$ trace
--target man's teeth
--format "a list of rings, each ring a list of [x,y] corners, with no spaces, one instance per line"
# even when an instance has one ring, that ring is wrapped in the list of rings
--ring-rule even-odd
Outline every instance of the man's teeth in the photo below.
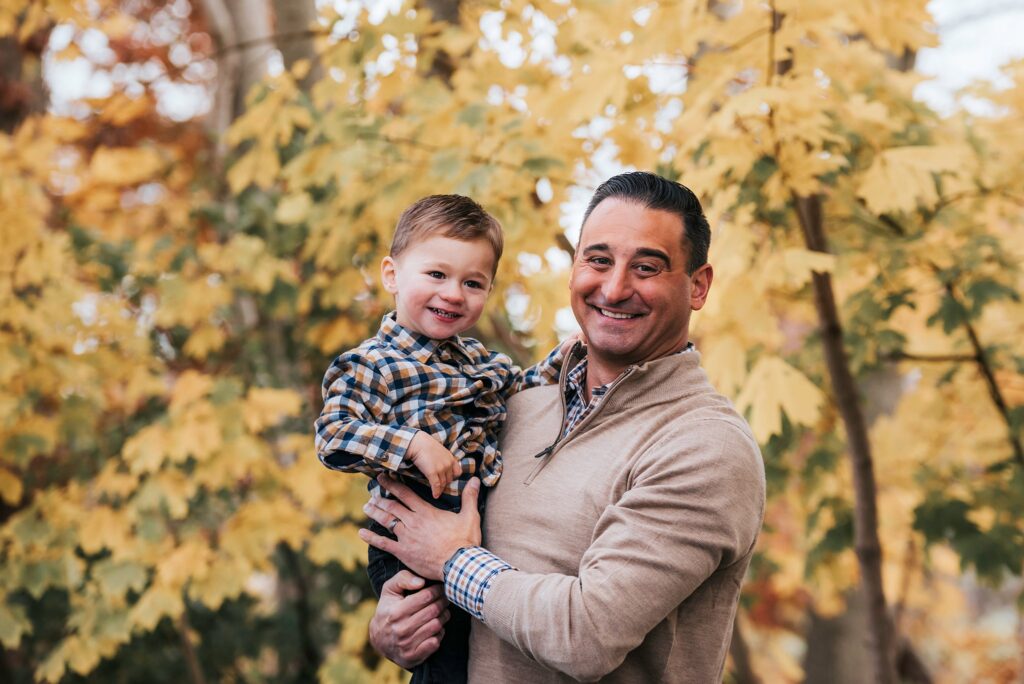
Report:
[[[454,319],[458,317],[458,314],[444,311],[443,310],[431,308],[430,310],[434,313],[445,318]]]
[[[603,309],[599,309],[602,315],[615,319],[629,319],[634,318],[639,316],[639,314],[635,314],[623,313],[614,312]]]

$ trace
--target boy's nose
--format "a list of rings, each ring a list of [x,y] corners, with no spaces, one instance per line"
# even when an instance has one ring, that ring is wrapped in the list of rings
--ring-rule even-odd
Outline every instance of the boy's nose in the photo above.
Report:
[[[445,285],[440,294],[445,300],[453,302],[461,302],[464,298],[460,284],[450,279]]]

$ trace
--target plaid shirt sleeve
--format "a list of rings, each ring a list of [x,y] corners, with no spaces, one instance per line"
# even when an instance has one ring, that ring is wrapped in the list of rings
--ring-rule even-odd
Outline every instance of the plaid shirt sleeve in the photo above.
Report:
[[[566,356],[562,350],[562,345],[558,344],[540,363],[523,370],[513,366],[514,376],[511,383],[506,387],[506,396],[534,387],[545,385],[554,384],[558,382],[560,372]]]
[[[516,569],[483,547],[465,547],[458,550],[444,566],[444,582],[445,594],[450,601],[475,617],[482,620],[482,613],[485,598],[494,578],[500,573]]]
[[[416,433],[416,429],[388,424],[387,418],[391,409],[389,394],[389,378],[385,377],[385,364],[377,364],[358,353],[347,353],[336,359],[326,373],[323,386],[324,407],[315,424],[316,430],[315,442],[318,457],[327,467],[348,472],[376,473],[382,470],[399,471],[412,466],[405,459],[409,444]]]

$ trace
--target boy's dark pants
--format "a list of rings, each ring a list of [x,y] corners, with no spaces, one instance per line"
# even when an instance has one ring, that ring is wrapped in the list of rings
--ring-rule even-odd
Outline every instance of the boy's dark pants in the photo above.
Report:
[[[458,607],[449,605],[450,620],[444,625],[445,635],[438,650],[425,661],[413,669],[412,684],[465,684],[467,680],[470,616]],[[383,584],[401,570],[407,568],[394,555],[369,546],[367,572],[374,592],[379,599]],[[461,499],[443,494],[439,499],[433,499],[428,486],[406,478],[404,482],[422,498],[440,509],[459,512]],[[378,534],[394,539],[393,535],[385,528],[374,521],[370,521],[369,529]],[[483,513],[485,488],[481,488],[479,509]]]

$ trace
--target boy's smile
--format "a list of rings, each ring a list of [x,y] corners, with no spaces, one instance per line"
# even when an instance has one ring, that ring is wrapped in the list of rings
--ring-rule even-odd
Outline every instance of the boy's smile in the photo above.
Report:
[[[434,339],[443,339],[462,333],[475,324],[482,312],[492,285],[495,260],[493,248],[483,239],[465,241],[438,235],[432,235],[410,245],[396,257],[385,257],[381,265],[382,279],[386,290],[395,296],[398,323],[404,327]]]

